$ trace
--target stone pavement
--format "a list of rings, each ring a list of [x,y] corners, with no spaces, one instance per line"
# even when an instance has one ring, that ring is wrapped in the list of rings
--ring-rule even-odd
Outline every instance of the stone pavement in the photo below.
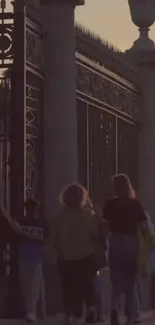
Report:
[[[142,324],[145,325],[155,325],[155,312],[151,311],[150,312],[142,313]],[[56,317],[48,317],[43,321],[39,321],[36,323],[34,324],[39,325],[60,325],[60,319],[59,319]],[[22,325],[29,324],[22,320],[15,320],[0,319],[0,325]],[[120,317],[120,324],[125,324],[125,319],[124,317]],[[109,320],[107,320],[107,321],[103,323],[95,324],[96,325],[109,325]]]

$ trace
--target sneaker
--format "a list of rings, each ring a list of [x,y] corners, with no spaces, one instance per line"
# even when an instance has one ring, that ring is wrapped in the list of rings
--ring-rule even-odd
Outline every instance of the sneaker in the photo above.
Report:
[[[111,315],[111,320],[110,324],[113,325],[119,325],[118,314],[116,310],[112,310]]]
[[[73,317],[72,322],[73,325],[84,325],[85,323],[84,319],[82,318],[77,318]]]
[[[96,313],[93,311],[92,311],[88,313],[86,317],[86,324],[91,324],[96,323]]]
[[[127,325],[132,325],[133,323],[133,318],[129,317],[127,317],[126,324]]]
[[[106,321],[105,317],[103,316],[105,315],[98,315],[97,317],[97,321],[95,322],[100,323],[102,323]]]
[[[133,320],[133,324],[141,324],[142,323],[142,319],[140,318],[135,319]]]
[[[67,325],[72,325],[73,323],[73,318],[74,317],[65,315],[64,319],[64,323],[62,324]]]
[[[56,324],[59,325],[70,325],[71,323],[71,317],[70,317],[67,315],[63,313],[59,313],[56,315],[55,322]]]
[[[31,313],[28,313],[26,316],[26,321],[29,322],[33,322],[31,323],[36,322],[37,319],[35,314]]]

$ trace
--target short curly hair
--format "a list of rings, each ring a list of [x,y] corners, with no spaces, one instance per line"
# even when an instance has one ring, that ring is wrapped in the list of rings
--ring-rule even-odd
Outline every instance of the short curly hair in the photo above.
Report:
[[[71,207],[76,208],[84,206],[86,204],[88,197],[88,193],[87,191],[82,185],[78,184],[74,183],[76,184],[71,184],[64,188],[61,192],[59,198],[59,202],[63,205],[67,207]]]

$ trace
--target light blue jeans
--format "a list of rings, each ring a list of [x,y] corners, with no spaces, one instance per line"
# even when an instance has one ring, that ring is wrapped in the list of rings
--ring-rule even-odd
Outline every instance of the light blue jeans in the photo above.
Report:
[[[133,319],[135,320],[140,318],[140,313],[142,302],[142,296],[141,279],[139,278],[137,278],[135,285],[134,291],[133,304]]]
[[[24,263],[19,263],[19,268],[20,282],[22,294],[22,297],[24,301],[24,307],[26,314],[35,314],[36,316],[37,310],[37,306],[40,296],[40,294],[43,288],[43,273],[42,266],[41,264],[33,263],[28,264]],[[43,304],[42,307],[44,307]]]
[[[99,318],[104,316],[104,300],[103,283],[103,270],[101,270],[95,275],[94,280],[95,293],[96,303],[96,309],[97,315]]]
[[[133,303],[133,309],[132,314],[133,320],[138,320],[140,318],[140,314],[142,302],[142,294],[141,279],[138,277],[136,280],[134,288]],[[127,313],[127,308],[125,304],[125,316]]]
[[[127,317],[132,317],[133,309],[133,303],[134,289],[136,278],[137,269],[138,247],[138,239],[136,235],[111,235],[109,249],[109,260],[110,274],[112,286],[112,310],[119,310],[120,304],[120,299],[123,292],[125,294],[126,302],[126,307]]]

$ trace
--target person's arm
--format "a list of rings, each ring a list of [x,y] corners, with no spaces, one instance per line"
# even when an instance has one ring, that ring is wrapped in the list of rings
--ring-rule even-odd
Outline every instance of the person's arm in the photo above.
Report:
[[[145,211],[142,206],[140,202],[139,201],[135,201],[136,206],[136,210],[135,213],[138,219],[138,223],[139,223],[142,229],[148,229],[148,224],[146,215]]]
[[[49,238],[50,234],[50,232],[49,225],[47,221],[45,221],[44,230],[44,242],[46,245]]]
[[[105,231],[105,234],[108,235],[109,233],[109,228],[110,224],[109,226],[111,214],[110,210],[111,212],[111,204],[109,199],[105,204],[105,206],[103,210],[103,219]]]
[[[60,215],[58,215],[53,218],[51,223],[50,225],[50,229],[49,242],[50,254],[49,258],[54,266],[57,264],[58,256],[58,233],[59,225]]]
[[[10,216],[9,216],[1,203],[0,204],[0,212],[1,216],[5,218],[8,222],[10,224],[11,224],[11,220]]]
[[[135,201],[136,205],[136,210],[135,212],[138,219],[138,223],[141,230],[142,234],[144,238],[144,239],[148,241],[150,237],[149,227],[146,214],[145,211],[142,206],[140,202],[139,201]]]
[[[151,230],[150,232],[150,227],[148,221],[147,215],[140,203],[138,201],[139,217],[139,224],[141,232],[142,235],[145,243],[145,249],[147,252],[148,256],[150,256],[151,251],[153,247],[155,244],[155,237],[154,232],[153,234]]]
[[[13,231],[19,234],[21,234],[22,231],[20,226],[15,220],[11,219],[11,218],[7,212],[4,208],[2,204],[0,202],[0,214],[2,217],[3,218],[4,218],[10,227]]]
[[[153,222],[152,221],[151,217],[148,213],[148,212],[145,211],[146,217],[148,224],[149,229],[152,235],[155,235],[155,231]]]
[[[99,234],[98,233],[98,224],[97,220],[95,216],[88,212],[87,213],[91,216],[89,216],[91,219],[91,237],[93,244],[96,244],[96,242],[98,238]]]

